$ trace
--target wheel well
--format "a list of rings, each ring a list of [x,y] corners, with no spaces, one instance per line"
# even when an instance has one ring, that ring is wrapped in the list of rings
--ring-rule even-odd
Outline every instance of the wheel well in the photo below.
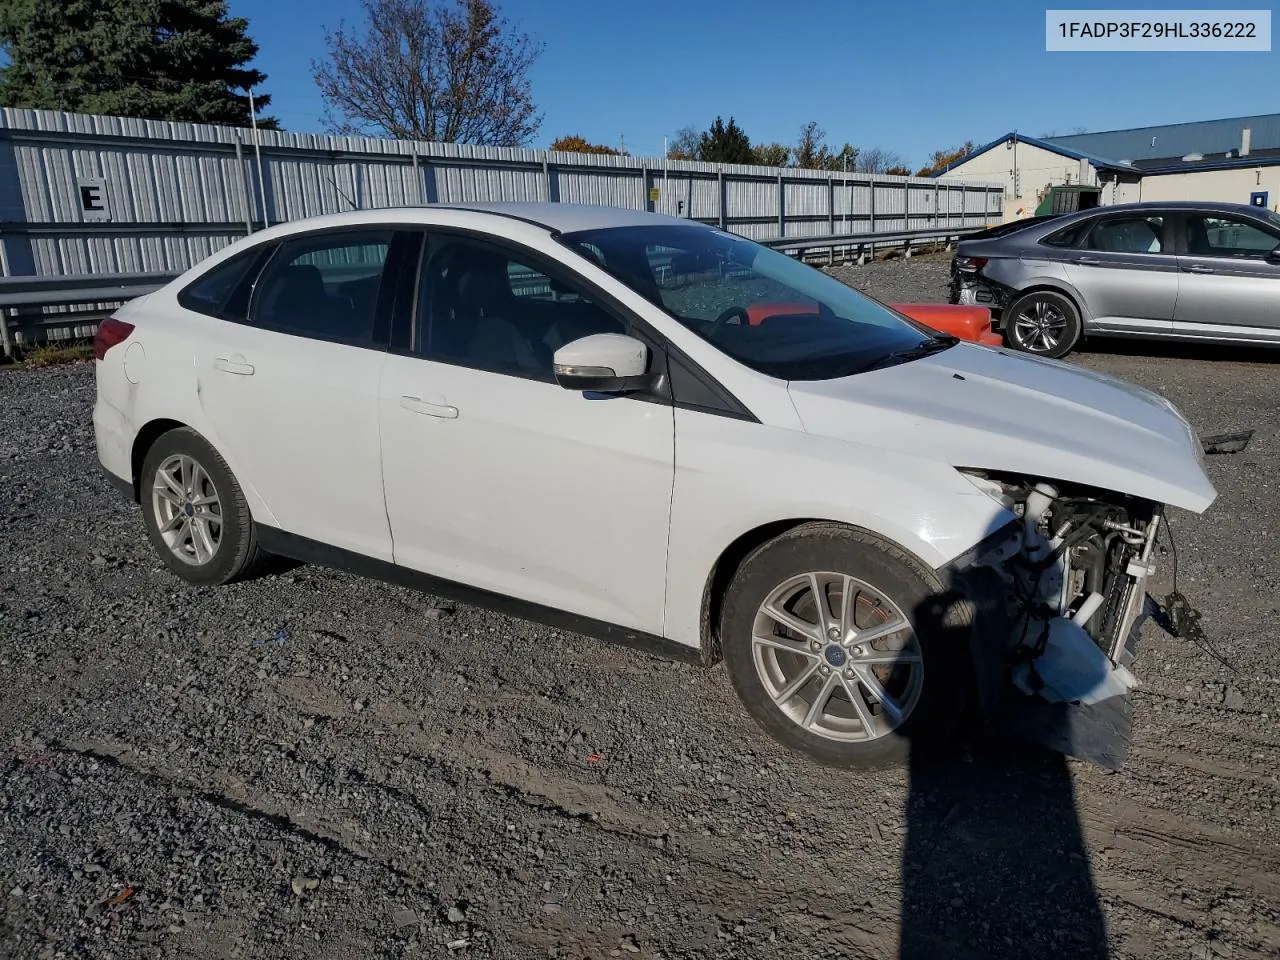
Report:
[[[131,453],[131,478],[135,501],[140,501],[140,477],[143,464],[150,449],[161,436],[175,429],[187,426],[179,421],[164,419],[149,421],[141,428],[135,438]]]
[[[717,558],[704,587],[700,628],[700,645],[704,666],[712,666],[722,658],[719,629],[724,597],[732,578],[748,555],[757,548],[786,532],[805,523],[813,522],[812,518],[799,518],[768,523],[755,528],[738,537]]]

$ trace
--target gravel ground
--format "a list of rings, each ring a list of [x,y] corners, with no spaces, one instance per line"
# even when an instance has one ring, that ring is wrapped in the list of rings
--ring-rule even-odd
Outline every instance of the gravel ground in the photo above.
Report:
[[[780,750],[745,718],[720,667],[709,672],[318,568],[293,567],[235,587],[194,591],[166,573],[145,541],[136,506],[120,500],[98,473],[91,434],[92,368],[0,371],[0,955],[6,958],[739,957],[1274,957],[1280,955],[1280,728],[1280,575],[1276,453],[1280,430],[1280,380],[1275,363],[1231,352],[1147,346],[1085,350],[1075,359],[1169,395],[1202,431],[1257,428],[1246,454],[1209,458],[1220,498],[1203,519],[1176,512],[1180,588],[1200,607],[1215,656],[1146,625],[1131,760],[1118,774],[998,743],[970,743],[955,759],[866,776],[826,770]],[[837,269],[840,277],[886,300],[942,300],[946,258]],[[1169,590],[1168,561],[1154,592]]]

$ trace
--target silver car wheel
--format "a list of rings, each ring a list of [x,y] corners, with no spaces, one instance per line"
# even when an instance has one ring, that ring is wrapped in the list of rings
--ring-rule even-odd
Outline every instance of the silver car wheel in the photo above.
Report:
[[[862,742],[880,739],[902,726],[918,704],[923,683],[923,664],[919,643],[908,619],[888,596],[862,580],[838,573],[812,572],[792,577],[775,587],[756,611],[752,637],[753,660],[761,683],[777,708],[806,731],[832,740]]]
[[[1029,352],[1046,353],[1056,349],[1060,344],[1067,328],[1068,320],[1064,312],[1052,303],[1037,299],[1032,301],[1013,318],[1013,334],[1018,346]]]
[[[223,525],[220,497],[207,471],[191,456],[176,454],[165,459],[156,471],[153,479],[151,502],[158,532],[169,550],[183,562],[196,566],[207,564],[215,557],[222,540]]]

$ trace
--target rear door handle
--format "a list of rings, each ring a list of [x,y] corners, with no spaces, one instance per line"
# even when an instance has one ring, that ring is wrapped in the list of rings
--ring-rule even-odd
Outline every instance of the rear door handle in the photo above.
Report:
[[[1100,262],[1098,259],[1089,257],[1082,257],[1076,259],[1074,262],[1079,265],[1096,265]]]
[[[237,375],[250,376],[254,374],[255,370],[254,366],[242,360],[235,360],[223,357],[219,357],[215,359],[213,364],[215,368],[221,371]]]
[[[1186,272],[1197,274],[1211,274],[1215,272],[1213,268],[1206,266],[1194,264],[1184,268]]]
[[[399,405],[404,409],[414,413],[447,419],[454,419],[458,417],[458,411],[456,407],[446,404],[433,403],[416,396],[402,396],[399,401]]]

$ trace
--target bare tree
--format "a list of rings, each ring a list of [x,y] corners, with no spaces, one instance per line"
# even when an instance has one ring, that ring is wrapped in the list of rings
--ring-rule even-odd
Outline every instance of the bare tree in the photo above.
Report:
[[[859,151],[857,155],[856,164],[857,172],[875,174],[888,173],[892,168],[905,168],[905,162],[901,156],[893,151],[877,147]]]
[[[361,0],[367,22],[358,33],[341,23],[335,32],[326,31],[327,61],[312,61],[312,73],[329,110],[341,118],[333,126],[340,133],[379,133],[395,137],[482,145],[515,146],[527,142],[539,129],[542,118],[533,104],[527,72],[542,51],[542,45],[514,29],[489,0]]]
[[[667,154],[670,159],[689,160],[698,159],[698,153],[701,137],[701,131],[692,126],[685,126],[677,131],[670,143]]]
[[[802,126],[798,141],[792,152],[796,166],[805,169],[825,169],[829,158],[829,150],[824,144],[826,133],[815,121],[809,121]]]

